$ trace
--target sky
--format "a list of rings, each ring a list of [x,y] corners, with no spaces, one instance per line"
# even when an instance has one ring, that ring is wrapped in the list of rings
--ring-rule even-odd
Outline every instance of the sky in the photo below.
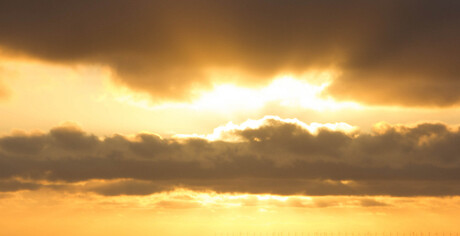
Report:
[[[0,235],[190,235],[407,236],[458,236],[460,229],[460,99],[460,1],[390,1],[206,0],[187,1],[125,0],[76,1],[70,0],[17,1],[0,0]]]

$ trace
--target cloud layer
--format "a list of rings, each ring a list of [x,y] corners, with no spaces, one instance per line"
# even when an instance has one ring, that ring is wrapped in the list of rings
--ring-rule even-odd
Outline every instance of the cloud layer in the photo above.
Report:
[[[25,134],[21,133],[13,134],[0,138],[0,191],[31,190],[44,187],[63,190],[72,188],[73,184],[87,181],[102,180],[106,182],[85,185],[84,190],[106,195],[141,195],[170,190],[178,187],[199,190],[211,190],[223,192],[323,195],[360,195],[429,196],[460,195],[460,146],[460,131],[451,129],[444,125],[426,123],[411,127],[403,126],[380,125],[371,133],[335,131],[323,128],[312,134],[302,123],[272,118],[264,119],[260,126],[241,129],[226,130],[226,136],[233,136],[235,141],[212,141],[196,138],[162,138],[153,134],[140,134],[134,137],[115,135],[102,139],[73,126],[59,126],[46,133]]]
[[[300,73],[310,69],[321,70],[335,69],[341,73],[327,92],[338,98],[350,99],[373,104],[427,105],[444,106],[456,104],[460,99],[457,92],[460,87],[458,70],[460,58],[459,41],[460,5],[458,1],[334,1],[176,1],[62,1],[49,0],[40,2],[20,1],[0,1],[0,47],[9,52],[21,53],[48,60],[66,63],[82,62],[108,65],[115,70],[119,82],[136,90],[147,92],[157,99],[189,99],[195,88],[207,88],[212,82],[207,72],[212,69],[238,72],[242,76],[234,78],[220,77],[217,82],[231,81],[243,84],[263,83],[279,72]]]

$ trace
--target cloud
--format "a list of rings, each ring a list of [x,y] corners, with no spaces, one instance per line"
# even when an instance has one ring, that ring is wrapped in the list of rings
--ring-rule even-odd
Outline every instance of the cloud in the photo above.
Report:
[[[31,183],[23,182],[15,180],[1,180],[0,183],[0,191],[2,192],[6,192],[22,190],[36,190],[40,188],[42,186],[39,184],[35,183]]]
[[[375,200],[376,199],[363,199],[361,201],[360,200],[361,206],[368,207],[375,207],[390,206],[387,203]]]
[[[102,183],[92,184],[90,183],[85,186],[84,190],[94,192],[106,196],[129,195],[146,195],[158,192],[166,191],[171,189],[163,188],[152,182],[148,181],[123,180],[122,180],[109,183]]]
[[[455,153],[459,153],[460,131],[439,123],[426,123],[410,126],[379,124],[372,133],[331,130],[324,127],[312,134],[301,121],[294,122],[273,117],[260,119],[257,126],[248,127],[238,126],[232,130],[227,129],[225,137],[234,136],[236,141],[211,140],[196,138],[162,138],[153,134],[140,134],[135,137],[116,135],[102,138],[87,133],[78,127],[66,125],[51,129],[48,133],[34,134],[19,133],[0,137],[0,181],[17,181],[0,186],[0,190],[23,189],[57,186],[95,180],[105,180],[101,183],[88,185],[83,190],[106,195],[142,195],[179,188],[198,190],[212,190],[218,192],[259,193],[314,195],[381,195],[404,196],[433,196],[460,195],[460,158]],[[29,185],[41,181],[49,183],[45,186]]]
[[[446,106],[457,104],[460,99],[458,73],[460,51],[458,46],[460,18],[458,14],[460,3],[456,1],[349,1],[239,1],[143,1],[61,1],[49,0],[44,2],[14,1],[1,1],[0,6],[0,46],[7,52],[25,54],[47,60],[69,63],[81,62],[108,65],[114,70],[118,82],[135,90],[146,92],[156,99],[188,99],[194,94],[193,89],[208,88],[214,82],[233,82],[244,84],[264,83],[280,72],[300,73],[310,70],[337,70],[340,74],[328,90],[329,94],[341,99],[350,99],[365,103],[378,104],[395,104],[411,106]],[[214,69],[231,72],[240,76],[223,75],[219,78],[210,78],[208,72]]]

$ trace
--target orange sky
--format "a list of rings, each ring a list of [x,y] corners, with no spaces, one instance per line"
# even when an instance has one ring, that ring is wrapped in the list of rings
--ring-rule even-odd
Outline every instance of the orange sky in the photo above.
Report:
[[[460,231],[460,171],[459,46],[460,4],[454,1],[388,1],[384,2],[354,1],[192,1],[51,1],[42,2],[0,1],[0,235],[232,235],[381,236],[457,236]]]

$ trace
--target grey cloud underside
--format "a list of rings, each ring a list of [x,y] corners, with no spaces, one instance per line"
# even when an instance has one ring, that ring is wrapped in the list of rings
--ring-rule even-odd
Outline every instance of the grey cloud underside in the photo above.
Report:
[[[337,98],[358,100],[365,103],[382,104],[396,104],[414,106],[445,106],[457,104],[460,99],[459,91],[460,35],[460,2],[453,0],[427,1],[294,1],[224,1],[143,1],[104,0],[100,1],[65,1],[53,0],[41,1],[1,0],[0,5],[0,46],[9,51],[18,52],[47,60],[69,63],[82,62],[110,65],[118,75],[118,81],[136,90],[146,91],[156,98],[173,99],[189,99],[191,87],[210,87],[210,81],[204,72],[207,67],[237,69],[249,74],[236,81],[242,83],[262,83],[280,71],[301,72],[310,69],[336,68],[343,72],[327,91]]]
[[[208,141],[201,139],[162,139],[155,135],[141,134],[134,140],[118,135],[101,139],[73,127],[58,127],[45,134],[25,135],[11,135],[0,138],[0,191],[31,190],[41,188],[50,188],[62,190],[76,182],[94,180],[111,180],[104,184],[87,186],[84,190],[106,195],[141,195],[170,190],[179,187],[200,190],[213,190],[219,192],[234,192],[321,195],[369,195],[426,196],[460,195],[460,132],[451,130],[441,124],[421,124],[415,127],[388,127],[384,131],[372,133],[346,134],[340,131],[321,130],[315,135],[295,124],[269,119],[266,124],[258,128],[232,131],[231,135],[240,138],[241,142]],[[40,185],[39,181],[45,181],[50,184]]]

